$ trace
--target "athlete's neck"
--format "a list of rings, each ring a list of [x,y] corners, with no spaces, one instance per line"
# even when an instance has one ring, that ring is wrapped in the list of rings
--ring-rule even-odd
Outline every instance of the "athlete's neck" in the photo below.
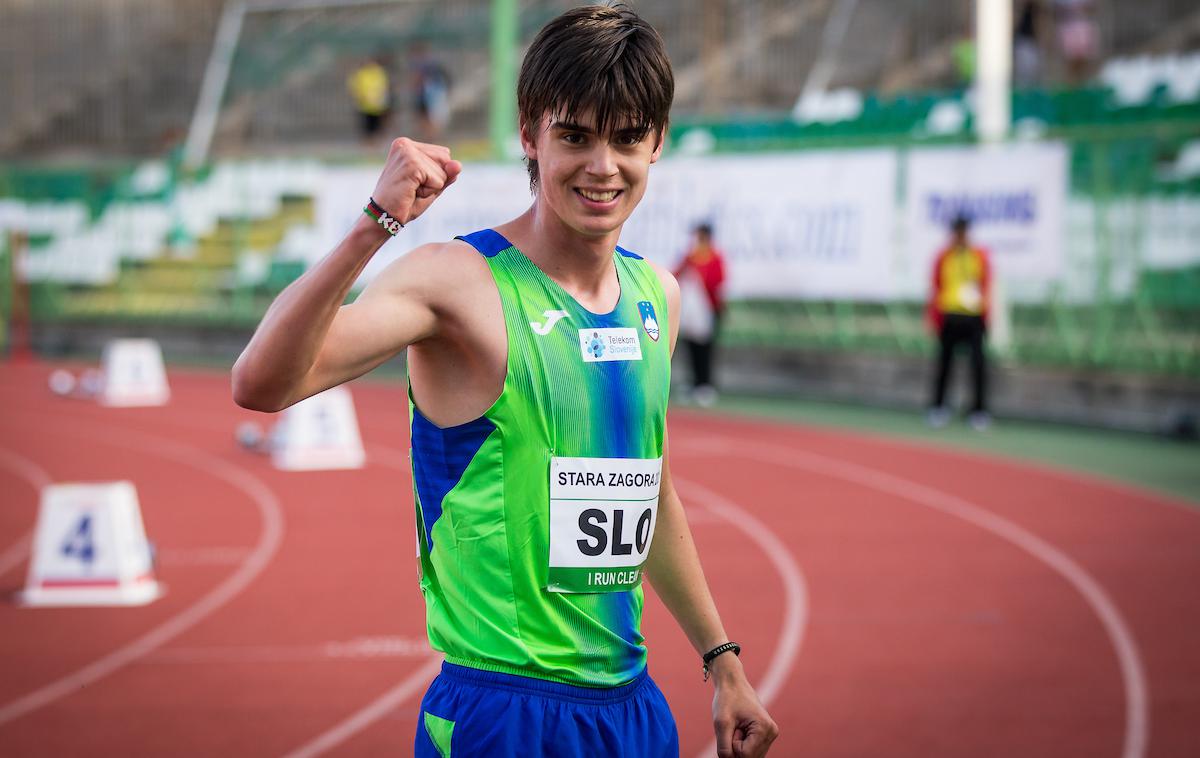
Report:
[[[496,229],[511,242],[548,276],[590,310],[606,312],[614,306],[621,290],[613,261],[613,255],[619,236],[620,228],[603,235],[586,236],[567,226],[550,209],[540,209],[537,202],[521,216]]]

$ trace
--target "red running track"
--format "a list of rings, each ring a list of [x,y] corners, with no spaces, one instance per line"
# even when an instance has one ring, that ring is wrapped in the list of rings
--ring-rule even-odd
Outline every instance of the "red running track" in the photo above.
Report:
[[[672,464],[726,628],[745,646],[744,663],[784,730],[772,756],[1200,756],[1200,591],[1200,515],[1179,501],[1079,475],[864,435],[672,411]],[[356,383],[353,387],[370,464],[356,472],[284,473],[234,445],[233,428],[257,415],[234,407],[223,375],[172,371],[172,404],[152,409],[110,409],[49,394],[46,365],[0,366],[0,587],[9,601],[0,605],[0,755],[402,755],[411,748],[417,703],[436,665],[424,642],[422,605],[416,585],[404,394],[394,385]],[[38,488],[47,481],[118,480],[134,481],[168,594],[148,607],[125,609],[26,609],[10,602],[24,581],[28,536],[35,523]],[[710,744],[710,688],[700,680],[696,657],[650,592],[645,619],[652,668],[678,719],[684,756],[700,755]]]

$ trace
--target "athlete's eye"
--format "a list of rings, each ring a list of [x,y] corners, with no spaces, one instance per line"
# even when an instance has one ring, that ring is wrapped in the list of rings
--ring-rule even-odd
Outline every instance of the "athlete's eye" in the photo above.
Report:
[[[568,132],[563,135],[562,139],[569,144],[574,145],[580,145],[584,143],[585,138],[583,134],[576,132]]]

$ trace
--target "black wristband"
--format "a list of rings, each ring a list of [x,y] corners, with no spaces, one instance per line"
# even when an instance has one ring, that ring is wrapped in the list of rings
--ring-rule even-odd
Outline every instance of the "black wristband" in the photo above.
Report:
[[[405,226],[403,222],[393,216],[383,209],[372,197],[364,208],[364,212],[386,231],[394,237]]]
[[[740,657],[741,646],[733,642],[726,642],[714,648],[702,656],[704,680],[707,681],[709,677],[709,667],[712,661],[717,657],[727,652],[731,652]]]

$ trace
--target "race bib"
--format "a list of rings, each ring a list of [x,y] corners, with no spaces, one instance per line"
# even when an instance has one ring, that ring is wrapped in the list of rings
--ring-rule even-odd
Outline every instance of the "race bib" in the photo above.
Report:
[[[656,522],[662,459],[573,458],[553,457],[550,468],[550,536],[548,590],[553,592],[582,593],[612,592],[628,590],[640,584],[643,564],[649,552]]]

